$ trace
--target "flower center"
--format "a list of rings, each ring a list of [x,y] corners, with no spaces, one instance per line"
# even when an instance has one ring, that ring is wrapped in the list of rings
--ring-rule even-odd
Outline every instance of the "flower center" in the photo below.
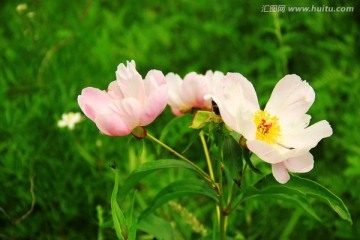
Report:
[[[259,140],[272,144],[277,143],[279,139],[281,136],[281,129],[276,116],[271,116],[268,112],[260,110],[254,114],[254,122],[257,127],[256,134],[256,139]]]

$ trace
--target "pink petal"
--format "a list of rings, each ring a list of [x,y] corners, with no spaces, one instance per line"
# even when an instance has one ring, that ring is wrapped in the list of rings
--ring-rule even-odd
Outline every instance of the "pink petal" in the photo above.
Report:
[[[128,62],[126,68],[124,64],[120,64],[117,69],[116,74],[117,80],[116,80],[124,98],[132,97],[138,99],[139,101],[143,101],[145,95],[144,82],[140,74],[136,71],[135,66],[135,61],[130,61],[132,62]]]
[[[279,81],[276,85],[266,106],[265,110],[272,114],[276,116],[280,119],[285,122],[295,120],[305,114],[313,103],[315,99],[315,93],[313,89],[306,81],[302,81],[300,77],[296,75],[287,75]]]
[[[144,81],[145,85],[145,87],[146,91],[150,91],[149,90],[157,87],[161,85],[165,85],[166,83],[166,79],[162,72],[158,70],[150,70],[147,74]]]
[[[98,89],[90,87],[86,87],[88,88],[83,89],[81,93],[82,94],[78,96],[78,103],[81,109],[87,117],[91,119],[93,121],[95,121],[96,116],[99,114],[105,113],[110,111],[109,109],[109,105],[112,100],[112,98],[104,91],[102,91]]]
[[[277,164],[273,164],[272,167],[272,173],[274,177],[279,183],[284,184],[289,181],[290,177],[290,176],[284,164],[283,163],[279,163]]]
[[[166,106],[168,101],[168,92],[167,85],[162,85],[152,92],[151,93],[151,94],[147,99],[144,106],[143,107],[143,112],[140,119],[140,124],[141,126],[145,126],[151,123],[157,117],[162,113]]]
[[[127,98],[123,100],[115,103],[114,102],[113,109],[114,113],[118,116],[121,117],[122,122],[131,130],[138,126],[140,126],[140,119],[143,114],[143,109],[141,105],[137,99],[133,98]]]
[[[123,136],[127,135],[131,133],[132,129],[129,128],[128,124],[125,123],[121,117],[113,113],[107,113],[109,114],[104,114],[100,115],[97,117],[95,122],[100,131],[107,135],[112,136]]]
[[[301,130],[290,132],[284,132],[283,135],[283,141],[286,146],[294,148],[305,148],[303,147],[310,148],[310,149],[315,147],[321,139],[331,136],[333,132],[331,127],[327,121],[326,120],[322,120],[312,125],[311,126]]]
[[[314,160],[312,154],[308,152],[304,155],[297,157],[291,158],[284,161],[284,164],[289,171],[292,172],[299,173],[303,173],[308,172],[313,169],[314,164]]]
[[[187,104],[193,107],[204,108],[210,108],[210,101],[203,100],[205,95],[210,93],[210,88],[208,79],[205,76],[194,73],[196,72],[192,72],[187,74],[184,78],[182,86],[182,100]]]
[[[192,106],[184,102],[182,98],[182,94],[183,94],[181,86],[182,86],[183,82],[183,81],[178,74],[170,73],[166,75],[166,77],[168,88],[168,104],[169,104],[171,108],[173,113],[177,116],[184,114],[182,113],[188,111],[192,108]]]
[[[115,79],[115,81],[112,81],[108,86],[108,91],[107,91],[110,96],[114,99],[118,99],[119,100],[124,98],[124,96],[121,89],[120,88],[118,83]]]

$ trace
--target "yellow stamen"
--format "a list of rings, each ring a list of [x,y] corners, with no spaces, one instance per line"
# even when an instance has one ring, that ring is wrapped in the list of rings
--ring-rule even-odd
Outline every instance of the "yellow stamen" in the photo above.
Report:
[[[278,118],[275,116],[271,116],[268,112],[260,110],[254,114],[254,122],[257,127],[256,134],[256,139],[272,144],[279,142],[279,138],[281,137],[281,128],[278,122]]]

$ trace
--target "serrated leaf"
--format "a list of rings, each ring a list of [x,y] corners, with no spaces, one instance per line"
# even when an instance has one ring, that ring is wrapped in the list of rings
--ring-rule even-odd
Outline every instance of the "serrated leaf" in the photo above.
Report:
[[[181,180],[174,182],[167,186],[158,193],[150,205],[143,213],[140,218],[146,217],[146,216],[165,203],[170,200],[181,197],[191,195],[201,195],[206,196],[212,199],[216,202],[218,201],[218,195],[215,189],[209,186],[207,182],[201,180],[195,179],[184,179],[186,180]]]
[[[339,217],[352,224],[351,216],[346,206],[341,199],[325,187],[318,183],[314,181],[296,176],[291,176],[291,179],[285,184],[280,184],[273,178],[272,174],[269,174],[252,187],[247,188],[242,197],[241,201],[245,201],[253,198],[268,195],[270,194],[274,196],[285,196],[290,199],[293,195],[300,199],[310,197],[314,199],[322,202],[326,204],[339,215]],[[294,201],[298,199],[293,198]]]
[[[194,167],[187,163],[181,160],[171,159],[160,159],[162,160],[157,160],[143,163],[143,164],[139,166],[136,170],[131,173],[125,181],[122,187],[119,191],[119,195],[120,199],[124,199],[129,191],[143,178],[150,174],[151,173],[158,170],[172,168],[183,168],[191,170],[197,172],[197,171]]]

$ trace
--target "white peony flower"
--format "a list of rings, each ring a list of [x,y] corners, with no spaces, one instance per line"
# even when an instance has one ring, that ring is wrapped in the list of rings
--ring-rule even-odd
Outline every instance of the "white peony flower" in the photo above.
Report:
[[[309,126],[310,116],[306,113],[315,100],[315,93],[313,89],[306,81],[302,81],[300,77],[296,75],[287,75],[279,81],[275,87],[269,100],[264,110],[261,110],[259,106],[257,96],[252,84],[244,77],[240,74],[236,73],[229,73],[225,76],[224,81],[218,83],[218,86],[214,88],[214,92],[211,96],[218,106],[223,120],[230,128],[244,136],[247,141],[247,147],[260,158],[264,161],[272,164],[272,172],[276,180],[281,183],[286,183],[290,178],[289,171],[292,172],[302,173],[310,171],[313,167],[314,162],[313,157],[308,151],[315,147],[321,139],[332,135],[332,129],[328,122],[323,120]]]

